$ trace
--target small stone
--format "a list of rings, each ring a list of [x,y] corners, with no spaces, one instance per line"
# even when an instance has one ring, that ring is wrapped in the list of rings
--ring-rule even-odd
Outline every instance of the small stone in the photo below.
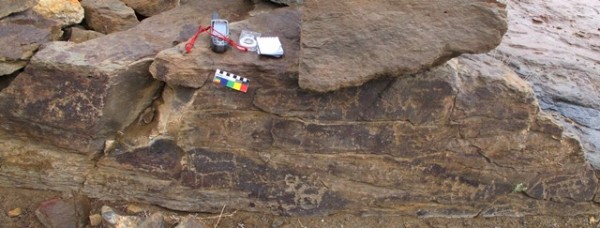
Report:
[[[141,220],[139,217],[133,216],[124,216],[120,215],[114,211],[111,207],[107,206],[103,206],[101,209],[101,215],[104,222],[108,224],[105,225],[110,225],[109,227],[121,228],[132,227],[137,227],[139,223],[140,225]]]
[[[182,218],[181,220],[175,228],[205,228],[207,227],[205,223],[199,219],[191,216],[187,216],[189,217]]]
[[[163,228],[164,226],[164,217],[162,213],[161,212],[158,212],[154,213],[144,220],[136,227],[138,228]]]
[[[20,208],[15,208],[13,209],[8,212],[8,216],[11,217],[17,217],[21,215],[22,213],[22,209]]]
[[[100,214],[94,214],[89,216],[90,225],[93,226],[97,226],[101,224],[102,220],[102,218]]]
[[[36,209],[35,214],[39,221],[46,227],[81,227],[87,223],[87,219],[89,215],[90,205],[89,199],[84,196],[79,196],[65,200],[58,198],[51,199],[44,202]]]
[[[144,209],[138,205],[136,204],[128,204],[127,208],[127,212],[129,213],[136,214],[144,211]]]

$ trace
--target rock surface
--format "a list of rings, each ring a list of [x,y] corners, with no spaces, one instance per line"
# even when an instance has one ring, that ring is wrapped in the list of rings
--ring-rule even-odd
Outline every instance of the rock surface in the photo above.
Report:
[[[422,72],[403,76],[383,70],[377,79],[325,93],[313,92],[302,87],[300,28],[301,15],[294,6],[249,16],[252,4],[230,1],[190,1],[186,5],[144,20],[136,27],[78,44],[63,42],[49,43],[34,57],[29,66],[6,87],[0,87],[0,185],[83,193],[93,198],[152,204],[181,211],[220,213],[224,209],[262,215],[317,215],[355,213],[365,217],[379,216],[389,218],[394,216],[460,218],[536,215],[567,216],[596,213],[599,188],[596,173],[584,159],[582,145],[553,118],[540,109],[534,90],[502,62],[487,55],[466,55]],[[280,60],[232,50],[220,55],[211,53],[206,39],[200,38],[191,54],[181,55],[183,42],[193,34],[199,23],[206,24],[212,10],[227,9],[222,15],[230,20],[234,38],[242,28],[280,36],[287,54]],[[242,93],[210,83],[217,67],[250,78],[250,91]],[[139,217],[122,215],[109,208],[103,208],[104,226],[135,227],[143,221]],[[155,84],[148,71],[149,63],[152,76],[167,83],[163,89],[147,88],[133,82]],[[285,222],[273,220],[272,225],[281,226]],[[476,7],[484,1],[471,1]],[[156,97],[148,91],[159,91]]]
[[[80,2],[85,10],[85,20],[86,24],[96,31],[106,34],[119,31],[123,31],[133,27],[139,23],[134,11],[134,10],[127,6],[119,0],[84,0]]]
[[[28,9],[29,9],[37,4],[39,0],[0,0],[0,5],[2,6],[0,9],[0,19],[9,15],[13,13],[16,13],[24,11]]]
[[[103,138],[115,133],[134,120],[140,111],[146,107],[151,101],[160,84],[152,80],[147,72],[148,67],[152,60],[147,58],[133,62],[116,58],[104,56],[91,43],[96,39],[81,45],[65,42],[57,42],[48,45],[34,56],[24,73],[20,74],[0,95],[1,104],[4,116],[16,122],[23,121],[28,124],[14,124],[15,127],[23,127],[25,132],[28,126],[33,134],[45,135],[46,139],[54,140],[56,145],[68,148],[76,149],[83,153],[98,152],[104,144]],[[14,99],[17,97],[30,97],[30,99]],[[53,87],[45,86],[49,83],[53,83]],[[57,137],[47,137],[53,134]],[[45,96],[38,95],[43,92]],[[45,126],[40,128],[34,126]]]
[[[230,31],[233,40],[238,40],[241,30],[259,31],[263,34],[280,36],[286,52],[286,58],[276,59],[260,56],[252,52],[244,53],[234,49],[222,54],[213,53],[208,47],[210,42],[207,34],[199,37],[193,50],[188,54],[183,52],[185,43],[163,51],[158,54],[150,68],[153,77],[172,86],[180,86],[194,88],[199,88],[212,79],[217,68],[224,70],[235,69],[234,73],[250,78],[258,77],[261,70],[275,78],[295,76],[298,69],[297,64],[299,49],[300,15],[297,10],[289,9],[282,9],[266,14],[262,14],[243,21],[235,22],[230,24]]]
[[[103,34],[92,30],[88,30],[78,27],[71,27],[69,31],[69,37],[68,41],[76,43],[80,43],[83,42],[103,36],[105,35]]]
[[[530,82],[533,86],[543,109],[551,113],[581,139],[586,152],[586,157],[596,169],[600,168],[600,19],[600,2],[594,1],[576,0],[567,2],[556,0],[552,0],[541,3],[536,1],[509,1],[509,20],[513,22],[502,43],[491,55],[510,65],[522,78]]]
[[[38,0],[38,4],[33,7],[34,11],[47,18],[59,22],[63,27],[80,23],[84,17],[84,10],[79,1],[77,0]]]
[[[145,16],[152,16],[179,6],[181,0],[120,0],[133,9],[138,13]]]
[[[3,47],[0,51],[0,76],[10,74],[23,68],[28,62],[32,55],[36,52],[40,45],[50,41],[57,40],[61,37],[62,33],[59,25],[55,22],[44,18],[30,11],[19,13],[0,19],[0,43]]]
[[[400,76],[404,74],[417,72],[445,62],[445,61],[462,53],[481,53],[489,51],[498,45],[507,28],[505,19],[506,15],[504,5],[496,1],[478,0],[426,1],[399,0],[395,1],[329,1],[307,0],[303,6],[302,37],[302,45],[299,83],[302,88],[322,92],[333,91],[337,89],[360,85],[372,79],[385,75]]]
[[[279,68],[251,68],[247,64],[229,65],[230,72],[262,72],[252,77],[252,90],[245,94],[207,83],[196,91],[179,87],[165,89],[155,123],[130,128],[109,156],[102,158],[85,183],[83,191],[92,196],[139,200],[178,210],[219,212],[224,204],[228,208],[287,215],[319,215],[344,211],[359,211],[377,214],[385,213],[434,217],[512,216],[537,213],[554,214],[589,211],[594,207],[592,201],[598,184],[593,169],[586,165],[578,141],[563,133],[562,127],[539,111],[533,92],[526,83],[496,60],[482,56],[468,56],[418,75],[401,78],[385,77],[357,87],[324,94],[308,92],[298,87],[294,77],[278,77]],[[518,184],[525,187],[522,192],[512,192]],[[230,53],[225,53],[222,58],[234,58]],[[116,190],[128,188],[126,193]]]

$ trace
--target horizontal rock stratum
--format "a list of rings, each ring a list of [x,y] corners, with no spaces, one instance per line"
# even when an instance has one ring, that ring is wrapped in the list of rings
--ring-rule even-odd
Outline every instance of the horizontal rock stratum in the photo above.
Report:
[[[417,72],[443,63],[449,59],[464,53],[481,53],[489,51],[498,45],[507,29],[505,5],[493,0],[463,0],[429,1],[400,0],[390,1],[328,1],[306,0],[303,6],[302,35],[302,45],[299,82],[302,88],[321,92],[332,91],[341,88],[360,85],[372,79],[385,75],[400,76],[404,74]]]

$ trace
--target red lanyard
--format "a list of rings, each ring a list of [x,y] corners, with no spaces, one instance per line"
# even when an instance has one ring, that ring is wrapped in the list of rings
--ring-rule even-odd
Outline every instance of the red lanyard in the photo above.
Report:
[[[210,36],[213,36],[223,40],[230,44],[231,46],[243,52],[247,52],[248,48],[240,46],[238,44],[221,33],[215,30],[211,30],[211,25],[207,27],[204,28],[200,25],[196,33],[189,40],[186,44],[185,47],[186,53],[190,53],[192,49],[193,48],[197,38],[201,33],[206,32],[210,30],[212,31]]]

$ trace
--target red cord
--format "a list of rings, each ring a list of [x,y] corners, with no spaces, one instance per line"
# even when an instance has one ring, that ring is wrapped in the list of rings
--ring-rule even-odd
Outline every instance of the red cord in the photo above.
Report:
[[[247,52],[248,50],[248,48],[244,47],[239,45],[234,41],[230,39],[229,38],[218,31],[217,30],[213,30],[211,31],[217,34],[212,34],[212,36],[214,36],[223,40],[230,44],[230,45],[243,52]]]
[[[189,41],[185,44],[186,53],[190,53],[192,49],[194,46],[195,42],[197,38],[201,33],[205,32],[210,29],[211,29],[211,26],[205,27],[207,28],[202,28],[201,24],[194,36],[191,37]]]
[[[186,44],[185,47],[186,53],[190,53],[192,49],[193,48],[197,38],[201,33],[206,32],[211,29],[211,26],[204,28],[200,25],[196,33],[189,40]],[[221,39],[225,41],[231,45],[232,46],[241,51],[246,52],[248,51],[248,48],[240,46],[238,44],[221,33],[215,30],[210,30],[212,31],[211,36],[213,36]]]

